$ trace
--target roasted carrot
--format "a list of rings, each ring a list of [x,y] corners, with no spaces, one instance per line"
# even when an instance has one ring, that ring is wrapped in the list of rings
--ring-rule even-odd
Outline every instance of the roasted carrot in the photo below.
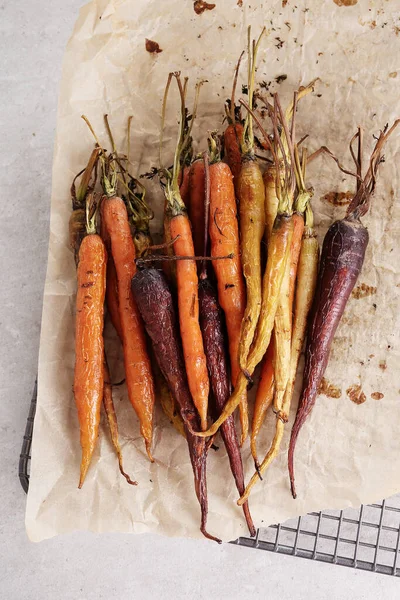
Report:
[[[241,142],[243,135],[243,125],[240,116],[240,106],[236,108],[235,101],[235,94],[240,63],[244,53],[242,51],[235,69],[231,98],[226,102],[225,109],[228,125],[224,132],[224,154],[233,176],[233,182],[236,193],[237,191],[239,174],[241,169],[242,158],[241,153]]]
[[[267,167],[263,175],[263,178],[265,190],[265,242],[268,244],[277,213],[279,201],[276,190],[276,185],[277,169],[274,165]]]
[[[225,351],[225,344],[222,320],[222,312],[218,303],[217,293],[207,274],[207,262],[202,261],[199,278],[199,312],[208,369],[213,397],[215,402],[217,416],[221,412],[230,395],[230,383],[228,373],[228,366]],[[244,478],[241,454],[235,428],[234,417],[230,416],[221,427],[221,435],[228,454],[231,469],[239,494],[244,493]],[[203,255],[207,256],[208,240],[208,223],[210,192],[210,172],[207,155],[204,156],[205,178],[205,232],[203,244]],[[251,537],[256,533],[247,502],[243,506],[244,513]]]
[[[104,347],[103,335],[107,253],[102,239],[96,232],[95,219],[96,211],[91,215],[92,194],[87,198],[87,222],[86,226],[87,234],[80,243],[77,273],[77,281],[75,347],[74,393],[80,426],[80,438],[82,453],[80,473],[79,488],[83,485],[94,451],[98,435],[101,405],[103,397],[104,385],[104,371],[103,367]]]
[[[180,329],[185,363],[190,391],[195,405],[199,413],[202,429],[207,429],[207,414],[209,390],[209,383],[206,360],[199,320],[198,287],[197,267],[195,260],[176,260],[177,295]],[[180,131],[179,138],[175,153],[172,172],[166,169],[161,169],[166,181],[164,190],[166,198],[166,213],[169,224],[170,239],[174,240],[173,245],[174,253],[177,258],[195,256],[191,227],[187,212],[180,195],[178,183],[181,153],[187,144],[187,139],[190,134],[196,111],[200,84],[196,88],[196,98],[190,128],[186,131],[185,89],[182,84],[179,73],[174,73],[169,76],[164,97],[163,107],[162,130],[169,85],[172,76],[176,79],[180,96]]]
[[[273,366],[274,346],[274,339],[272,338],[266,353],[262,364],[259,383],[257,389],[254,407],[250,443],[250,448],[256,469],[259,469],[259,463],[257,449],[257,439],[268,409],[272,405],[274,394],[274,370]]]
[[[128,474],[124,471],[123,464],[122,453],[119,440],[117,419],[112,394],[112,387],[109,369],[106,358],[104,353],[104,380],[103,399],[103,403],[109,426],[112,442],[117,454],[120,472],[125,478],[128,483],[132,485],[137,485],[137,482],[132,480]]]
[[[242,322],[239,349],[239,361],[242,371],[246,370],[249,350],[252,343],[261,309],[261,242],[264,234],[265,224],[265,195],[262,174],[258,164],[255,159],[252,114],[248,112],[246,118],[241,144],[242,156],[242,163],[237,184],[237,193],[239,204],[241,251],[243,273],[246,281],[247,301],[245,312]],[[256,42],[251,43],[249,27],[248,32],[248,86],[249,104],[251,111],[253,107],[254,83],[257,53],[264,28]]]
[[[75,185],[76,177],[71,187],[72,203],[73,211],[70,220],[70,245],[74,251],[77,267],[79,260],[79,249],[83,238],[81,233],[86,230],[86,210],[84,207],[87,201],[91,202],[90,196],[97,178],[97,162],[100,156],[101,149],[97,146],[92,153],[87,166],[83,172],[80,184],[77,192]],[[104,377],[103,404],[110,429],[111,439],[118,458],[121,473],[129,483],[134,483],[124,471],[122,463],[122,454],[119,442],[117,420],[112,395],[112,390],[106,358],[104,352]],[[93,170],[95,171],[93,184],[91,183],[90,178]]]
[[[320,383],[328,363],[330,350],[334,336],[349,297],[361,271],[369,238],[368,230],[363,226],[360,220],[368,211],[371,197],[375,189],[378,168],[382,158],[382,150],[388,138],[400,122],[398,119],[390,129],[385,128],[380,134],[373,150],[365,176],[362,175],[362,157],[361,130],[354,136],[350,144],[351,153],[356,162],[357,170],[357,190],[344,219],[337,221],[331,225],[324,239],[317,287],[312,310],[312,318],[308,333],[304,374],[302,391],[294,424],[292,429],[288,455],[289,471],[292,494],[296,498],[294,471],[294,452],[300,429],[311,412],[316,400]],[[352,142],[358,138],[358,159],[352,149]]]
[[[228,336],[232,382],[235,386],[240,369],[239,362],[239,351],[240,329],[246,303],[246,294],[242,272],[240,252],[239,231],[235,194],[232,179],[232,174],[228,166],[220,161],[215,140],[211,136],[210,141],[213,161],[210,167],[210,210],[209,229],[211,244],[211,256],[216,257],[221,257],[233,255],[232,259],[213,261],[213,265],[217,280],[219,303],[224,312]],[[245,389],[239,407],[242,432],[241,445],[246,440],[248,429],[248,419],[247,394]]]
[[[255,368],[262,359],[269,345],[279,303],[281,288],[289,258],[293,230],[292,213],[292,198],[294,179],[290,165],[286,158],[285,163],[286,178],[283,190],[279,184],[281,179],[277,178],[280,202],[268,249],[268,257],[263,280],[263,286],[261,316],[258,322],[252,346],[248,355],[245,371],[239,374],[234,391],[220,416],[206,432],[197,433],[202,436],[214,435],[220,426],[239,404],[241,396],[246,388],[247,382],[253,374]],[[275,130],[275,144],[282,146],[278,131],[277,117],[279,113],[285,136],[289,141],[290,137],[286,121],[284,118],[278,97],[275,94],[274,126]],[[275,365],[275,379],[277,376],[277,370]],[[274,149],[275,159],[278,153]]]
[[[102,203],[100,208],[101,216],[101,236],[106,247],[107,251],[106,292],[106,304],[108,313],[111,321],[120,339],[122,340],[122,331],[119,311],[118,288],[118,284],[117,275],[113,258],[111,251],[111,244],[109,235],[105,225],[104,212],[105,203]]]
[[[297,275],[297,290],[292,333],[289,374],[287,386],[281,407],[281,411],[275,423],[275,433],[271,446],[261,464],[256,465],[256,470],[239,501],[239,505],[248,498],[252,488],[272,462],[278,453],[284,432],[284,426],[288,419],[298,363],[304,340],[307,320],[315,290],[318,265],[319,248],[313,229],[313,222],[311,209],[309,205],[310,192],[305,189],[303,178],[304,169],[297,176],[299,193],[296,202],[297,209],[301,211],[305,208],[307,216],[306,228],[302,225],[303,217],[300,213],[294,214],[294,221],[299,223],[295,228],[292,240],[290,268],[290,277],[295,279]],[[297,242],[295,236],[301,234],[300,255],[295,262],[292,255],[297,255]],[[289,286],[295,288],[291,278]],[[304,155],[304,168],[306,158]]]
[[[115,195],[113,190],[110,196],[104,199],[104,208],[103,215],[105,225],[110,236],[112,253],[117,273],[118,287],[119,312],[121,325],[126,379],[129,399],[139,418],[141,433],[144,439],[147,453],[150,459],[153,460],[151,453],[154,403],[154,386],[149,357],[147,351],[143,325],[137,310],[130,288],[130,282],[136,270],[135,261],[135,250],[130,230],[127,211],[123,200]]]
[[[205,204],[204,191],[205,186],[204,163],[202,158],[197,158],[192,164],[190,168],[189,181],[189,199],[188,212],[192,228],[192,235],[195,255],[200,257],[203,253],[204,225],[205,219],[204,208]]]
[[[190,433],[200,427],[200,421],[189,390],[180,341],[178,322],[175,310],[174,302],[165,277],[162,272],[152,268],[142,269],[138,270],[132,281],[132,290],[152,344],[158,364],[179,407],[181,417],[185,425],[185,430],[194,477],[196,494],[201,508],[201,524],[200,529],[205,537],[219,542],[221,541],[206,531],[208,507],[206,474],[207,442]]]

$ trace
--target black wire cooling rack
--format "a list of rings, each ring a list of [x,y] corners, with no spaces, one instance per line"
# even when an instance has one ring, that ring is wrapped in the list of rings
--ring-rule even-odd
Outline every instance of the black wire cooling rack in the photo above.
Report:
[[[351,567],[377,573],[400,576],[400,495],[384,501],[380,504],[362,505],[359,509],[350,508],[339,511],[312,512],[305,516],[290,520],[285,523],[258,529],[256,538],[242,537],[231,543],[238,545],[339,565]],[[37,397],[37,384],[35,381],[19,462],[19,478],[24,491],[28,492],[29,482],[30,453]]]

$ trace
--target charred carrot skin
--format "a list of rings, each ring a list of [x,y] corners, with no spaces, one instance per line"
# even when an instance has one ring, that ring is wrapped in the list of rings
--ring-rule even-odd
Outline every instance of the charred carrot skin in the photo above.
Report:
[[[233,255],[232,259],[213,261],[213,267],[217,278],[219,303],[224,312],[228,336],[232,381],[234,386],[240,371],[239,358],[239,350],[240,330],[246,304],[246,292],[242,272],[239,238],[239,228],[237,216],[237,210],[231,172],[227,165],[219,161],[210,165],[210,209],[209,230],[211,245],[211,256],[220,257]],[[242,444],[247,436],[248,426],[247,394],[245,390],[239,407],[242,432]]]
[[[233,176],[233,183],[237,194],[238,183],[242,162],[242,156],[240,146],[240,141],[243,135],[243,125],[238,122],[227,125],[229,126],[224,130],[224,147],[225,157]]]
[[[208,280],[200,280],[199,289],[200,319],[211,386],[216,407],[217,416],[219,416],[230,396],[230,386],[225,351],[225,341],[222,327],[221,312],[218,302],[217,295],[212,285]],[[245,489],[243,467],[239,444],[235,428],[234,417],[230,416],[221,427],[221,435],[228,454],[231,469],[239,494],[242,495]],[[243,506],[244,513],[251,537],[256,536],[256,531],[250,513],[247,501]]]
[[[203,251],[205,214],[205,200],[204,196],[205,182],[204,163],[202,159],[196,159],[192,164],[190,168],[189,181],[189,201],[188,212],[192,228],[192,235],[195,254],[197,256],[201,256]]]
[[[79,251],[79,260],[77,273],[78,285],[76,304],[76,320],[75,351],[76,355],[74,381],[74,393],[80,427],[80,438],[82,450],[82,455],[79,488],[83,485],[93,454],[98,436],[101,404],[103,399],[104,377],[103,363],[104,349],[103,335],[107,253],[101,237],[96,234],[90,234],[83,239]]]
[[[317,288],[312,310],[312,316],[308,332],[305,366],[303,380],[303,387],[295,420],[291,434],[288,457],[292,494],[296,497],[294,478],[294,453],[297,440],[300,430],[312,410],[318,394],[318,389],[326,368],[333,339],[348,300],[362,268],[369,237],[367,229],[357,220],[347,219],[334,222],[325,236],[321,256],[321,264],[318,276]]]
[[[185,431],[194,477],[196,495],[201,509],[201,531],[205,537],[220,542],[218,538],[211,535],[206,531],[208,507],[206,472],[207,446],[205,440],[193,435],[190,431],[199,429],[200,421],[189,390],[182,351],[180,344],[179,329],[173,299],[165,277],[162,272],[149,268],[137,272],[132,281],[132,290],[148,334],[151,340],[156,359],[171,392],[179,407],[180,413],[185,426]]]
[[[131,291],[131,280],[136,271],[135,258],[135,249],[131,234],[126,207],[122,199],[118,197],[112,197],[103,200],[104,205],[103,214],[107,229],[111,242],[111,248],[117,273],[118,285],[119,312],[121,325],[124,353],[125,373],[129,399],[139,419],[141,431],[150,460],[152,460],[151,449],[153,426],[153,417],[155,397],[154,386],[150,360],[148,355],[145,334],[143,324]]]

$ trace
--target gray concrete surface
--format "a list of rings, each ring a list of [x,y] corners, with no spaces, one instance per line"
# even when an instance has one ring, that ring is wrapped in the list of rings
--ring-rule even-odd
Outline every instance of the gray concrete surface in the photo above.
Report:
[[[47,249],[52,155],[58,89],[63,51],[81,3],[81,0],[21,0],[14,2],[2,0],[0,4],[0,129],[1,133],[0,266],[0,337],[1,341],[0,410],[0,598],[7,600],[69,600],[124,600],[130,598],[207,598],[332,599],[394,599],[400,596],[400,582],[392,578],[226,545],[219,547],[210,543],[167,539],[155,536],[93,535],[78,533],[35,545],[28,542],[24,529],[25,496],[17,479],[18,459],[30,397],[36,370]]]

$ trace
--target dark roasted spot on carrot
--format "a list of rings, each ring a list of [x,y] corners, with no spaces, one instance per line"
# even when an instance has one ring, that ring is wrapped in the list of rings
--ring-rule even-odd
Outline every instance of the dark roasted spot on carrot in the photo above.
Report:
[[[86,271],[86,273],[87,275],[92,274],[93,274],[93,271],[91,270],[90,270]]]
[[[326,396],[330,398],[340,398],[342,394],[342,390],[337,386],[331,383],[326,379],[322,378],[319,388],[318,393]]]
[[[225,289],[227,289],[235,287],[235,285],[233,284],[225,284]]]
[[[381,360],[379,363],[379,367],[381,370],[385,370],[387,369],[387,365],[386,360]]]
[[[192,301],[190,311],[190,316],[193,317],[195,316],[195,311],[196,297],[194,293],[192,296]]]
[[[194,11],[199,15],[203,13],[203,12],[207,10],[211,10],[215,8],[216,4],[212,4],[204,1],[205,0],[195,0],[194,5]]]
[[[374,392],[372,393],[371,394],[371,398],[375,400],[382,400],[380,399],[384,398],[384,394],[380,392]]]
[[[150,40],[146,38],[145,41],[145,49],[150,53],[159,53],[163,51],[160,47],[158,43],[154,41]]]
[[[88,282],[81,284],[81,287],[84,288],[89,288],[93,286],[94,284],[94,282]]]
[[[362,390],[361,385],[357,384],[352,384],[346,391],[346,392],[349,397],[354,403],[358,405],[363,403],[366,401],[366,397],[363,391]]]
[[[377,288],[373,286],[370,286],[364,283],[361,283],[361,284],[355,287],[352,292],[351,296],[356,299],[364,298],[371,295],[376,294]]]
[[[329,192],[322,197],[322,200],[326,200],[335,206],[344,206],[350,204],[351,201],[354,195],[354,193],[350,191],[344,192],[339,192],[333,191]]]

